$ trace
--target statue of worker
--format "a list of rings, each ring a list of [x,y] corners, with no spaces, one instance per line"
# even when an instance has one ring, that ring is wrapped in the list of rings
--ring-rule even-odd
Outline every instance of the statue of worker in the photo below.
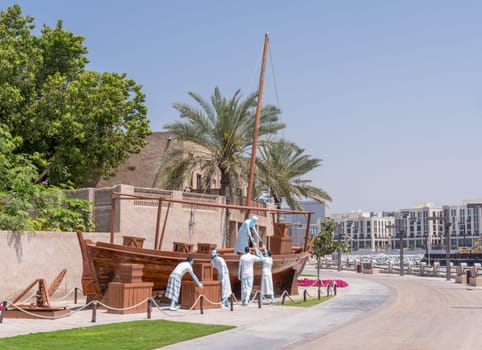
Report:
[[[250,247],[245,247],[245,252],[240,258],[238,270],[238,278],[241,282],[241,297],[242,305],[246,306],[249,302],[249,300],[253,286],[254,274],[254,262],[262,262],[262,256],[258,249],[255,246],[256,255],[250,254]]]
[[[261,293],[262,297],[267,296],[271,298],[271,302],[273,305],[274,301],[273,281],[272,279],[272,269],[273,261],[271,256],[272,254],[270,250],[265,250],[265,254],[262,258],[263,263],[262,272],[261,289]]]
[[[193,261],[191,257],[188,257],[185,262],[179,263],[169,276],[168,283],[165,294],[167,298],[171,299],[171,304],[169,310],[173,311],[177,311],[177,304],[180,293],[181,286],[181,282],[182,278],[185,273],[189,273],[194,281],[196,282],[199,288],[203,288],[203,286],[198,279],[194,273],[192,267]]]
[[[262,241],[257,231],[255,226],[257,222],[257,216],[253,216],[250,218],[245,220],[241,226],[239,230],[235,247],[234,251],[235,255],[237,253],[244,254],[245,250],[245,247],[249,247],[249,241],[251,241],[254,247],[257,247],[256,243],[253,239],[253,234],[252,236],[251,229],[254,233],[255,237],[258,241]]]
[[[230,280],[229,271],[226,263],[224,259],[218,255],[217,250],[212,250],[212,259],[211,263],[213,267],[217,270],[218,278],[221,282],[221,295],[222,303],[224,307],[228,307],[229,303],[228,298],[231,296],[232,292]]]

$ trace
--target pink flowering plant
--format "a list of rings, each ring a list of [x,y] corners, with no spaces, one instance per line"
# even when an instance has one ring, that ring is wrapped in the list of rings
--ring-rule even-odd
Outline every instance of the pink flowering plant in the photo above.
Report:
[[[298,279],[297,281],[297,285],[299,286],[314,287],[321,287],[332,286],[335,284],[337,288],[342,287],[340,288],[347,287],[348,287],[348,283],[345,281],[340,279],[330,280],[332,279],[319,280],[308,278],[304,278],[302,279]]]

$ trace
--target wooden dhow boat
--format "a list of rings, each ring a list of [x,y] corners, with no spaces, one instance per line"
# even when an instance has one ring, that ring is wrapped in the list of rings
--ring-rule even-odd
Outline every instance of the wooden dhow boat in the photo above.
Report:
[[[311,216],[311,212],[249,206],[252,196],[258,131],[260,120],[264,75],[268,49],[269,33],[266,33],[265,38],[256,112],[256,117],[253,137],[249,177],[246,200],[246,206],[177,199],[168,197],[132,195],[117,193],[113,193],[110,243],[99,242],[95,243],[83,238],[82,232],[77,232],[83,257],[83,271],[82,282],[84,294],[103,298],[109,288],[109,283],[119,278],[120,270],[120,265],[133,264],[142,266],[142,281],[152,283],[154,290],[162,290],[166,288],[169,275],[177,265],[189,256],[198,264],[211,264],[211,252],[214,247],[209,244],[200,245],[194,251],[191,245],[173,247],[173,251],[161,250],[165,224],[160,231],[160,212],[162,207],[161,202],[168,202],[168,211],[172,203],[200,207],[215,207],[241,211],[246,214],[263,212],[267,215],[272,213],[273,230],[274,234],[270,238],[269,242],[262,242],[271,250],[273,262],[272,271],[274,292],[277,296],[286,291],[291,294],[297,294],[297,277],[302,271],[309,256],[308,243]],[[135,237],[125,237],[123,244],[114,244],[114,225],[115,201],[120,199],[158,200],[158,211],[154,249],[145,249]],[[289,225],[284,223],[276,222],[280,214],[298,214],[306,216],[306,229],[303,247],[293,247],[288,233]],[[218,252],[226,261],[230,274],[231,284],[234,294],[240,296],[240,283],[237,275],[240,255],[234,254],[234,248],[216,248]],[[254,285],[259,287],[262,273],[262,264],[254,264]]]
[[[115,232],[111,231],[110,242],[94,242],[84,238],[82,231],[77,231],[83,261],[82,288],[85,295],[102,300],[107,292],[110,283],[119,279],[120,269],[121,264],[133,264],[142,266],[142,282],[153,282],[153,290],[165,290],[169,275],[179,263],[185,261],[188,256],[192,257],[196,264],[211,264],[211,252],[215,245],[198,243],[197,249],[191,244],[177,246],[172,251],[155,249],[163,245],[156,243],[154,249],[143,248],[143,238],[124,235],[123,244],[114,243]],[[297,278],[304,268],[310,253],[308,242],[311,212],[231,205],[217,203],[195,202],[185,200],[143,195],[113,193],[113,203],[117,200],[156,200],[160,202],[178,203],[186,205],[211,206],[246,211],[253,213],[264,212],[272,215],[274,230],[267,246],[272,251],[273,265],[272,270],[274,290],[276,295],[280,295],[285,291],[292,295],[297,293]],[[274,222],[280,214],[295,214],[304,215],[307,221],[304,246],[292,246],[288,231],[290,224]],[[235,295],[240,296],[240,283],[237,277],[240,255],[234,253],[234,248],[216,248],[218,254],[224,258],[228,266],[232,288]],[[257,262],[254,266],[254,285],[259,287],[262,273],[262,264]],[[156,233],[156,242],[163,236]],[[112,217],[112,223],[116,218]]]

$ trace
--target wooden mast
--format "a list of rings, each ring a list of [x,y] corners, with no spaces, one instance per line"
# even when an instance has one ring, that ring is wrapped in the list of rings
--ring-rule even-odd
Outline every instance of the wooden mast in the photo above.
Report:
[[[262,104],[262,100],[264,80],[266,61],[268,47],[269,37],[268,31],[265,35],[262,64],[259,83],[259,87],[257,104],[255,125],[254,130],[252,148],[250,164],[250,170],[246,201],[246,206],[251,206],[251,203],[254,179],[255,164],[257,144],[258,134]],[[246,218],[249,214],[249,210],[246,211]]]

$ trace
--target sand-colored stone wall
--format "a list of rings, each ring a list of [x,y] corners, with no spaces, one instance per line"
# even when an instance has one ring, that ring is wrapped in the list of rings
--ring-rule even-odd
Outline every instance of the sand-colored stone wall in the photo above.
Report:
[[[81,289],[82,259],[76,232],[47,232],[23,233],[0,231],[0,264],[1,268],[0,289],[0,300],[12,299],[37,278],[45,278],[49,286],[57,275],[65,268],[67,272],[56,294],[64,295],[77,286]],[[85,233],[83,238],[88,238],[94,241],[108,241],[110,233]]]
[[[68,271],[59,288],[58,294],[67,293],[76,287],[81,287],[82,261],[78,240],[75,232],[49,232],[19,233],[0,231],[0,263],[2,276],[0,280],[0,300],[17,295],[37,278],[45,278],[48,286],[65,267]],[[224,247],[225,209],[176,203],[172,204],[168,211],[168,203],[164,201],[160,215],[159,238],[162,234],[162,225],[166,222],[161,250],[173,250],[173,242],[198,243],[207,243],[214,244],[218,247]],[[136,200],[119,200],[115,206],[114,243],[122,244],[124,235],[145,238],[144,247],[153,250],[157,226],[158,200]],[[126,185],[118,185],[111,188],[77,190],[76,196],[93,202],[93,215],[97,231],[110,231],[112,210],[112,192],[149,195],[164,195],[168,197],[190,201],[200,201],[220,204],[224,203],[224,197],[177,191],[167,191],[156,189],[138,188]],[[229,230],[230,246],[234,246],[238,229],[244,219],[244,213],[237,210],[231,210]],[[258,231],[263,237],[272,235],[271,219],[263,212],[258,212]],[[110,241],[110,232],[87,233],[83,237],[95,241]]]

